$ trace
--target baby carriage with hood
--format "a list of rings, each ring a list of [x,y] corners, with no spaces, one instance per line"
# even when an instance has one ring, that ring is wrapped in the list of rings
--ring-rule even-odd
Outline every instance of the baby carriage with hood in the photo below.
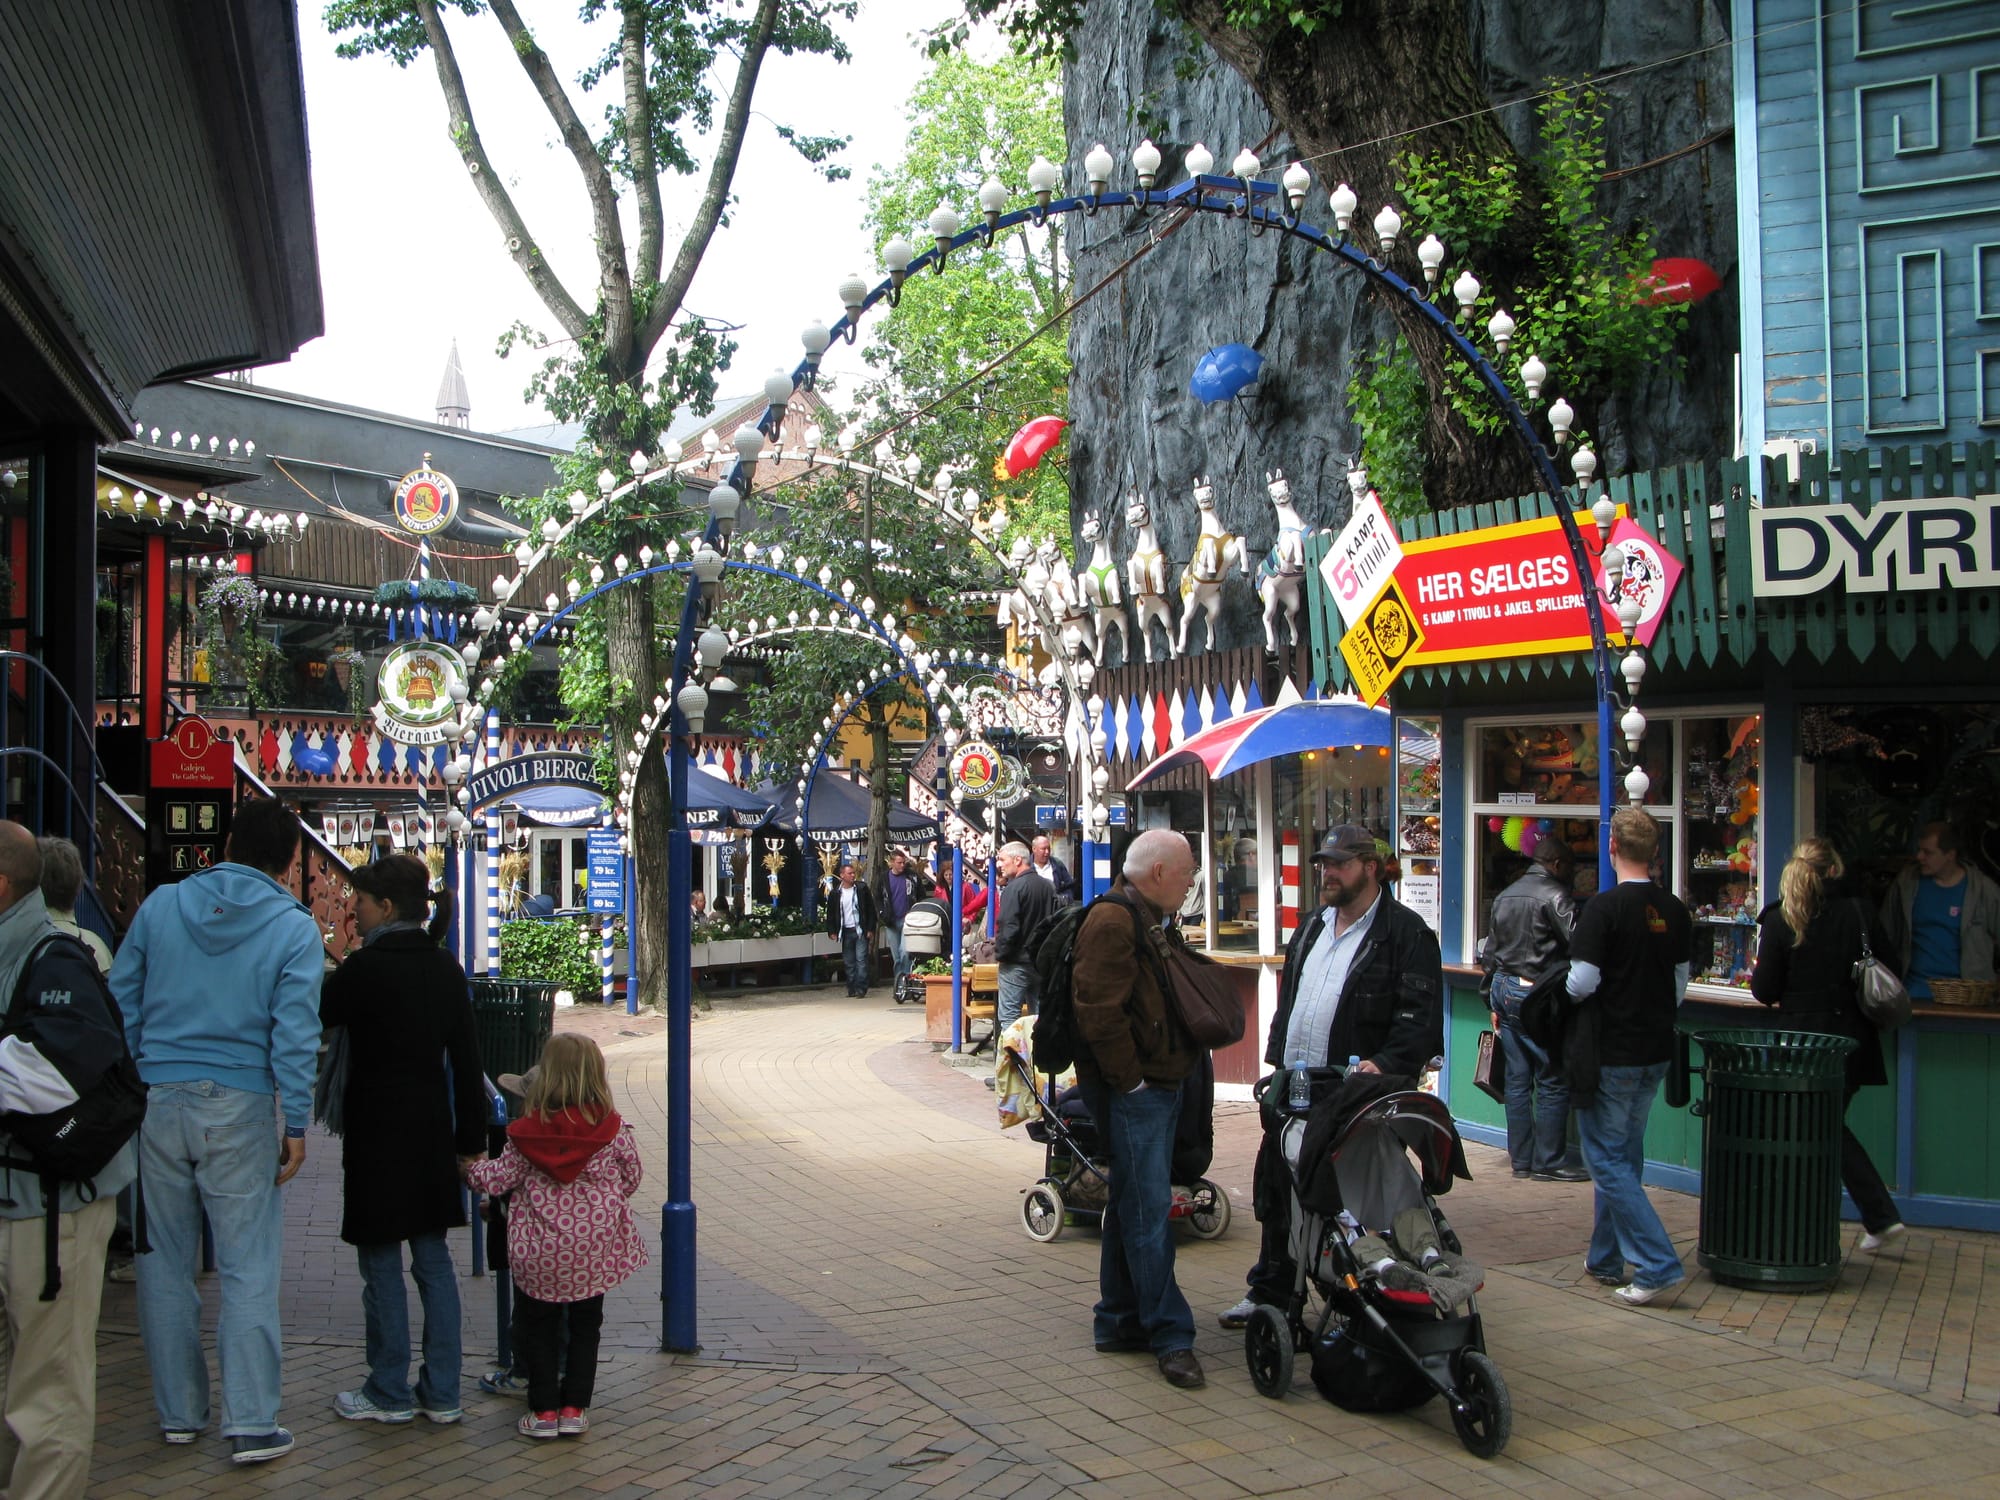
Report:
[[[1258,1306],[1245,1327],[1245,1354],[1254,1386],[1266,1397],[1281,1398],[1291,1386],[1296,1354],[1307,1353],[1313,1382],[1328,1400],[1348,1411],[1404,1411],[1442,1395],[1460,1440],[1475,1457],[1496,1457],[1511,1434],[1511,1402],[1504,1380],[1486,1352],[1476,1294],[1483,1282],[1437,1203],[1456,1177],[1471,1178],[1450,1111],[1436,1096],[1408,1088],[1409,1079],[1314,1068],[1272,1074],[1258,1087],[1267,1122],[1282,1122],[1280,1136],[1291,1171],[1291,1252],[1298,1271],[1287,1306]]]
[[[1100,1225],[1109,1185],[1097,1127],[1079,1087],[1062,1087],[1060,1078],[1039,1074],[1032,1064],[1028,1023],[1016,1022],[1001,1039],[1000,1066],[1005,1083],[1000,1089],[1002,1126],[1024,1123],[1027,1135],[1045,1147],[1043,1176],[1023,1193],[1022,1222],[1028,1237],[1042,1243],[1055,1241],[1070,1218],[1086,1225]],[[1213,1154],[1213,1069],[1204,1053],[1202,1068],[1190,1079],[1176,1133],[1171,1167],[1172,1195],[1168,1218],[1183,1221],[1199,1239],[1218,1239],[1229,1227],[1232,1206],[1225,1190],[1204,1176]]]

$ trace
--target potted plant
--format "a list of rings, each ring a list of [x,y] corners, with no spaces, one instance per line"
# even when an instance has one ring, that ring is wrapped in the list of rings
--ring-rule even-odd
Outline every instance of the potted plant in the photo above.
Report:
[[[952,1017],[952,979],[950,961],[947,956],[933,956],[915,965],[911,972],[922,980],[925,992],[926,1037],[928,1041],[949,1045],[953,1038]]]
[[[263,601],[255,578],[233,573],[210,584],[199,596],[198,614],[208,655],[209,686],[200,694],[205,701],[221,704],[243,704],[251,708],[277,702],[275,679],[280,660],[277,648],[258,631]]]

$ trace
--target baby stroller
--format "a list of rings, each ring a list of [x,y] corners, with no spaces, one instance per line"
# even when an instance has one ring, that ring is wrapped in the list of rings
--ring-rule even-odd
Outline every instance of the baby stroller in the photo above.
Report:
[[[1259,1085],[1266,1112],[1277,1111],[1291,1174],[1291,1248],[1298,1274],[1287,1307],[1259,1306],[1245,1327],[1245,1352],[1256,1390],[1275,1400],[1290,1390],[1296,1353],[1309,1353],[1313,1382],[1326,1398],[1348,1411],[1405,1411],[1442,1394],[1461,1442],[1475,1456],[1492,1458],[1504,1448],[1511,1431],[1511,1399],[1496,1364],[1486,1355],[1476,1296],[1479,1272],[1462,1261],[1462,1245],[1436,1203],[1456,1175],[1470,1177],[1450,1112],[1436,1096],[1416,1091],[1381,1092],[1379,1075],[1360,1075],[1334,1086],[1342,1070],[1311,1070],[1319,1097],[1310,1109],[1282,1072]],[[1390,1256],[1390,1237],[1403,1257]]]
[[[1045,1093],[1031,1064],[1012,1045],[1001,1047],[1002,1066],[1011,1070],[1016,1080],[1040,1102],[1039,1113],[1025,1122],[1028,1136],[1045,1147],[1044,1176],[1024,1192],[1022,1222],[1029,1237],[1041,1243],[1053,1242],[1062,1232],[1068,1215],[1085,1225],[1100,1225],[1108,1193],[1106,1169],[1098,1157],[1098,1132],[1080,1088],[1057,1089],[1052,1078]],[[1212,1153],[1212,1074],[1206,1074],[1206,1089],[1193,1079],[1174,1149],[1170,1219],[1184,1221],[1196,1238],[1218,1239],[1230,1226],[1231,1208],[1227,1192],[1204,1176]]]

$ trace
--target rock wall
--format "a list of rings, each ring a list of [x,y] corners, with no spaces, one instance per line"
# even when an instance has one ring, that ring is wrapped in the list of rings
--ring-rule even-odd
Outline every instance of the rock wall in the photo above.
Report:
[[[1212,475],[1220,517],[1262,557],[1276,535],[1264,474],[1283,469],[1306,525],[1336,527],[1347,518],[1346,464],[1360,443],[1343,395],[1356,361],[1388,326],[1362,275],[1279,235],[1252,236],[1245,226],[1204,214],[1163,239],[1164,216],[1108,212],[1071,223],[1075,287],[1087,300],[1071,318],[1070,470],[1074,523],[1098,510],[1117,559],[1129,554],[1123,499],[1131,489],[1147,492],[1166,553],[1176,567],[1189,557],[1198,523],[1191,495],[1196,475]],[[1640,68],[1607,86],[1612,100],[1606,202],[1617,223],[1650,219],[1662,254],[1703,258],[1724,276],[1724,290],[1697,312],[1687,336],[1688,379],[1655,378],[1602,419],[1597,440],[1605,474],[1730,451],[1735,339],[1733,169],[1727,140],[1621,175],[1726,129],[1730,118],[1728,50],[1715,0],[1684,7],[1627,0],[1467,0],[1466,19],[1490,98],[1516,100],[1547,78]],[[1114,154],[1119,185],[1130,183],[1129,151],[1146,135],[1163,151],[1162,185],[1184,179],[1183,154],[1198,140],[1224,165],[1247,144],[1268,164],[1291,155],[1291,139],[1241,77],[1180,28],[1160,22],[1152,0],[1094,0],[1065,73],[1066,184],[1081,187],[1084,155],[1100,140]],[[1265,357],[1257,398],[1203,405],[1187,389],[1196,360],[1211,346],[1245,342]],[[1234,576],[1226,587],[1222,648],[1262,643],[1260,608],[1249,582]],[[1516,104],[1502,116],[1518,147],[1531,145],[1533,113]],[[1326,186],[1316,177],[1306,216],[1324,222]]]

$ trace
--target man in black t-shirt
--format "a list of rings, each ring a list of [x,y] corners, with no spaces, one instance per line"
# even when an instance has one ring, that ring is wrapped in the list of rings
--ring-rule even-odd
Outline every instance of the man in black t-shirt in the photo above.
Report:
[[[1639,808],[1621,808],[1612,815],[1610,843],[1616,885],[1591,898],[1581,914],[1572,942],[1567,990],[1573,1002],[1596,1007],[1599,1081],[1595,1099],[1574,1109],[1585,1164],[1595,1185],[1594,1224],[1585,1267],[1596,1280],[1617,1287],[1616,1296],[1630,1306],[1649,1304],[1684,1279],[1684,1267],[1642,1185],[1646,1120],[1672,1053],[1675,1014],[1688,983],[1692,923],[1682,902],[1651,879],[1648,871],[1660,842],[1657,823]]]

